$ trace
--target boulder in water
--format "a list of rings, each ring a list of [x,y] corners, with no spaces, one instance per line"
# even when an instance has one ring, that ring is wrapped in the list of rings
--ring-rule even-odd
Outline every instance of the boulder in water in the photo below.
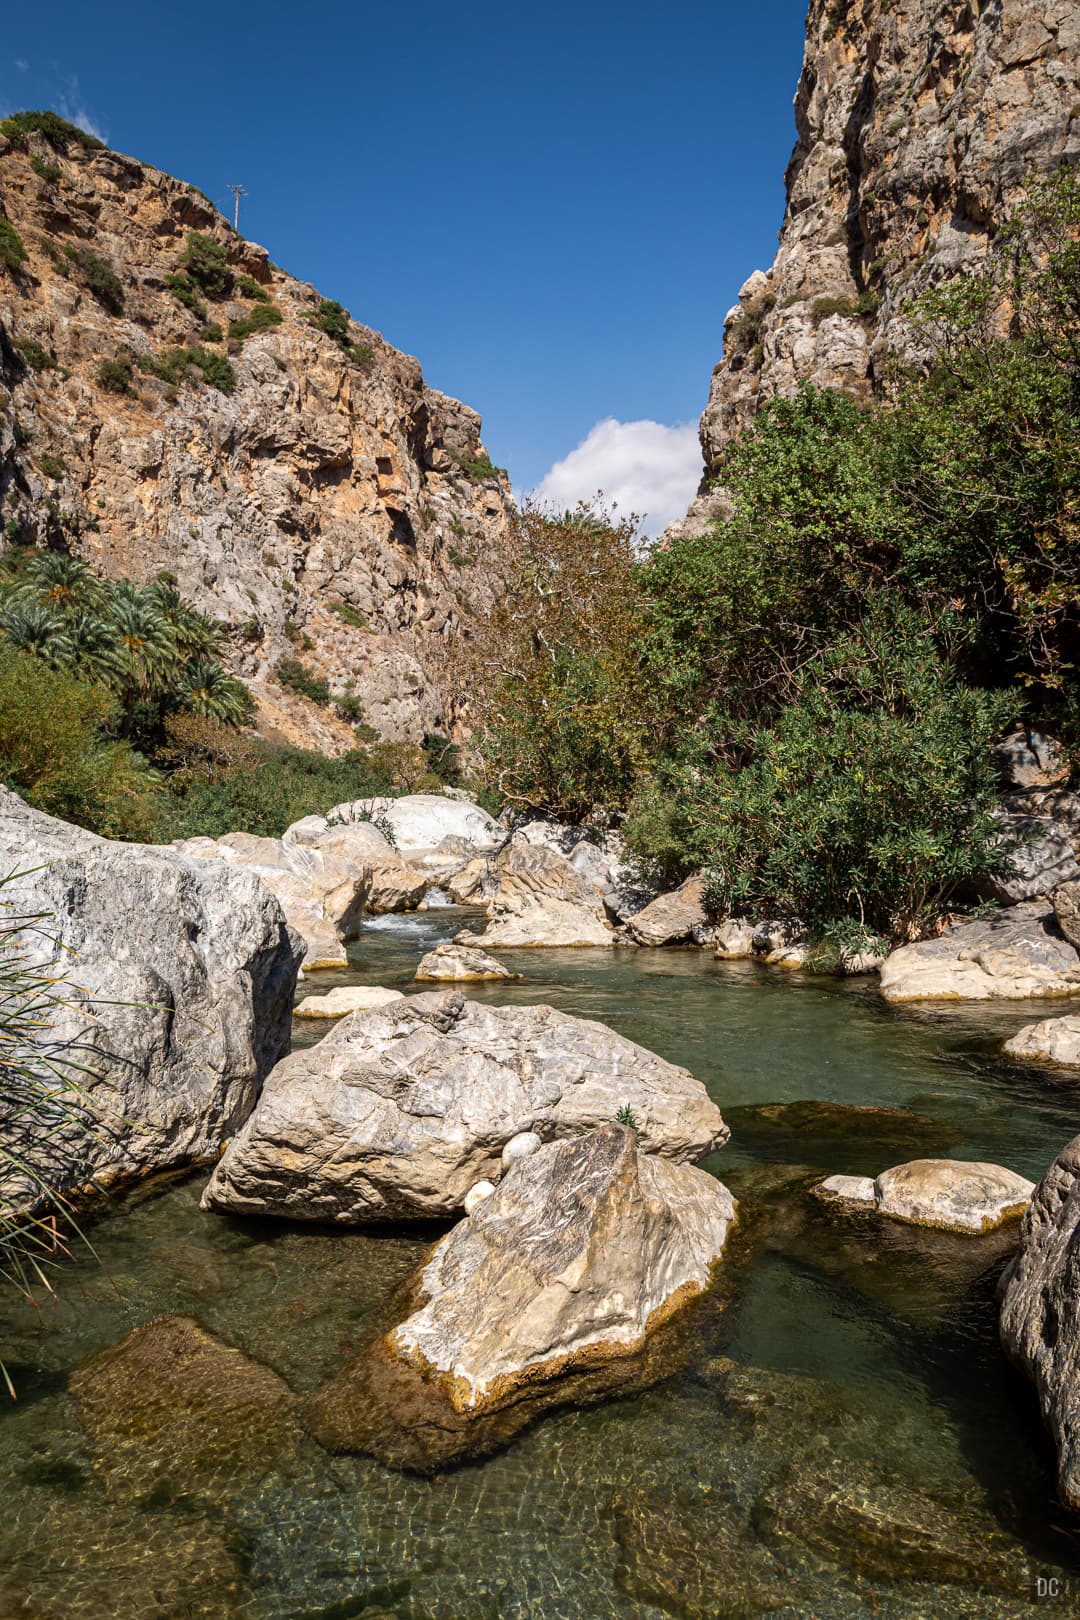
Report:
[[[1018,904],[990,918],[976,919],[951,927],[939,936],[901,947],[891,953],[881,968],[881,992],[887,1001],[1018,999],[1080,995],[1080,952],[1061,935],[1052,906],[1042,899]]]
[[[336,986],[324,996],[307,996],[294,1009],[294,1016],[301,1018],[340,1018],[356,1011],[367,1011],[404,999],[403,992],[379,986]]]
[[[603,1026],[543,1006],[491,1007],[468,1001],[458,992],[425,993],[340,1021],[319,1044],[286,1057],[268,1078],[256,1112],[219,1160],[203,1199],[205,1208],[349,1223],[453,1216],[461,1210],[468,1190],[479,1180],[499,1181],[503,1148],[518,1134],[534,1130],[547,1141],[575,1136],[609,1122],[628,1107],[638,1122],[643,1150],[681,1161],[695,1160],[727,1141],[729,1132],[703,1086],[689,1074]]]
[[[963,1233],[981,1234],[991,1232],[1024,1214],[1035,1185],[1010,1170],[994,1164],[946,1159],[922,1159],[899,1165],[873,1178],[837,1175],[824,1180],[815,1190],[824,1199],[871,1209],[878,1213],[907,1223]]]
[[[424,956],[417,969],[415,979],[419,982],[453,982],[506,981],[521,978],[519,974],[513,973],[501,963],[483,951],[456,943],[443,943]]]

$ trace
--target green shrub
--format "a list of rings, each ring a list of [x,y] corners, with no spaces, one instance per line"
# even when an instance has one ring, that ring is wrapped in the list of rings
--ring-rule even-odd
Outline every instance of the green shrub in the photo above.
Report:
[[[326,679],[318,676],[298,659],[290,657],[281,660],[276,667],[275,675],[280,685],[301,695],[321,706],[327,705],[330,701],[330,689]]]
[[[26,259],[26,253],[21,238],[15,228],[7,218],[0,214],[0,265],[10,270],[18,270]]]
[[[358,366],[365,368],[373,364],[374,354],[369,347],[352,342],[350,335],[350,314],[338,301],[323,299],[316,311],[308,312],[302,317],[334,340],[346,355]]]
[[[213,321],[207,321],[199,328],[198,335],[201,343],[214,342],[221,342],[224,338],[224,333],[220,325]]]
[[[425,733],[422,745],[422,752],[431,771],[444,785],[455,787],[462,786],[463,772],[459,746],[449,738],[440,732]]]
[[[65,153],[72,141],[88,150],[106,150],[104,142],[51,111],[22,111],[0,120],[0,131],[16,146],[25,149],[27,133],[38,132],[59,152]]]
[[[271,296],[267,289],[249,275],[243,274],[235,276],[235,293],[261,303],[270,302]]]
[[[200,319],[205,319],[207,313],[206,306],[196,282],[185,272],[174,272],[165,277],[165,285],[181,303],[190,310]]]
[[[114,358],[102,361],[97,368],[96,377],[97,384],[105,391],[121,396],[134,394],[133,381],[133,364],[128,356],[118,356]]]
[[[109,261],[86,246],[66,244],[63,252],[76,268],[84,285],[111,314],[118,315],[123,313],[125,300],[122,284]]]
[[[25,339],[16,342],[15,346],[27,366],[34,371],[42,371],[56,367],[56,357],[34,339]]]
[[[150,833],[150,794],[156,778],[128,745],[107,735],[117,720],[117,703],[104,687],[82,681],[69,672],[53,670],[32,654],[17,651],[0,637],[0,779],[38,808],[111,837],[141,837]]]
[[[211,299],[226,298],[232,293],[235,277],[228,265],[228,247],[205,234],[194,232],[188,234],[185,250],[177,262],[177,267]]]
[[[237,381],[235,371],[227,358],[199,346],[165,349],[159,357],[140,356],[138,363],[142,370],[173,386],[191,380],[192,369],[197,369],[207,384],[227,393],[234,391]]]
[[[334,614],[353,628],[360,630],[369,630],[367,618],[353,606],[340,600],[330,600],[327,605]]]
[[[31,169],[36,175],[48,184],[54,185],[60,180],[62,172],[58,165],[45,162],[35,153],[30,159]]]
[[[281,310],[269,303],[262,303],[256,305],[246,316],[229,323],[228,334],[230,339],[241,342],[249,336],[269,329],[281,324],[282,318]]]
[[[340,718],[348,723],[357,724],[363,721],[363,703],[351,686],[334,698],[334,706]]]
[[[38,465],[45,478],[56,481],[62,478],[66,472],[66,463],[64,457],[45,452],[38,456]]]
[[[469,479],[475,482],[483,482],[504,476],[506,471],[494,465],[486,451],[473,458],[459,458],[459,465]]]

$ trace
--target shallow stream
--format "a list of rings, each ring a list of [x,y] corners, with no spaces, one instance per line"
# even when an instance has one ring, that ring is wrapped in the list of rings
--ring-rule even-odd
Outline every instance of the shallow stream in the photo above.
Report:
[[[239,1616],[257,1620],[525,1620],[647,1620],[758,1616],[1007,1616],[1029,1614],[1038,1598],[1066,1613],[1080,1596],[1080,1531],[1056,1507],[1052,1459],[1030,1390],[1006,1365],[997,1346],[993,1291],[1009,1242],[959,1238],[868,1220],[836,1222],[806,1200],[806,1186],[823,1172],[871,1173],[918,1155],[990,1159],[1037,1178],[1080,1125],[1080,1087],[1053,1073],[1012,1069],[993,1055],[1004,1034],[1060,1005],[889,1010],[870,981],[849,983],[712,960],[705,951],[508,952],[523,981],[468,992],[489,1001],[543,1001],[609,1025],[696,1073],[731,1124],[732,1143],[706,1163],[744,1203],[741,1255],[689,1318],[678,1371],[643,1395],[547,1416],[497,1455],[423,1479],[362,1458],[327,1454],[301,1430],[268,1426],[258,1407],[230,1409],[228,1445],[184,1416],[148,1421],[140,1388],[90,1412],[67,1387],[73,1369],[153,1316],[184,1313],[306,1394],[393,1322],[397,1295],[436,1231],[344,1233],[203,1215],[197,1205],[206,1172],[141,1190],[92,1226],[96,1259],[83,1253],[59,1275],[59,1302],[37,1309],[0,1297],[0,1352],[19,1393],[1,1412],[0,1618]],[[408,990],[419,955],[462,925],[460,912],[374,920],[353,948],[349,972],[308,976],[307,994],[341,983],[380,983]],[[804,1102],[908,1109],[915,1119],[773,1106]],[[308,1045],[329,1026],[296,1022],[295,1040]]]

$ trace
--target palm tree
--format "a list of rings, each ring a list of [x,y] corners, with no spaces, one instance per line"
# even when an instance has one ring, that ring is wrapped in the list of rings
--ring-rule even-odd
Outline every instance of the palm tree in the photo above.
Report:
[[[144,588],[146,596],[154,601],[166,622],[171,626],[178,648],[187,656],[210,658],[220,647],[224,634],[224,627],[193,607],[169,581],[158,581]]]
[[[69,661],[70,649],[65,627],[43,604],[32,600],[9,602],[0,613],[0,628],[11,644],[20,650],[33,653],[57,668]]]
[[[171,627],[161,613],[156,601],[145,592],[124,582],[113,593],[110,616],[117,640],[118,669],[122,685],[132,697],[143,699],[162,690],[176,673],[180,660]]]
[[[53,552],[41,552],[30,558],[23,567],[13,593],[15,600],[37,600],[62,617],[76,611],[100,611],[106,596],[106,589],[85,564],[65,554]]]
[[[216,662],[197,659],[186,665],[181,677],[180,692],[183,706],[195,714],[235,727],[246,723],[251,717],[254,705],[250,692],[243,682],[230,675]]]
[[[120,651],[119,636],[114,622],[80,609],[71,616],[63,630],[70,649],[71,661],[78,673],[113,687],[124,678],[124,661]]]

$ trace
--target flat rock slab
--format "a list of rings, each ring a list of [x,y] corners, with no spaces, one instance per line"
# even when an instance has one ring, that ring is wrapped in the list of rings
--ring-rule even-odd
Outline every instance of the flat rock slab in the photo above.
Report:
[[[421,993],[375,1011],[344,1018],[317,1045],[286,1057],[270,1074],[252,1118],[226,1149],[203,1196],[204,1208],[349,1223],[453,1216],[476,1181],[499,1181],[503,1147],[519,1133],[535,1130],[545,1141],[576,1136],[614,1120],[627,1107],[638,1122],[643,1150],[681,1161],[695,1161],[729,1139],[719,1111],[695,1077],[598,1023],[579,1019],[546,1006],[490,1007],[469,1001],[457,991]]]
[[[380,1408],[379,1426],[392,1422],[396,1391],[399,1427],[419,1439],[418,1430],[452,1435],[458,1454],[471,1425],[512,1409],[528,1415],[535,1395],[558,1400],[560,1381],[584,1372],[592,1399],[606,1387],[622,1391],[651,1335],[709,1285],[735,1219],[735,1203],[727,1189],[705,1172],[640,1153],[632,1130],[610,1124],[569,1141],[550,1143],[511,1166],[497,1189],[439,1243],[419,1279],[419,1308],[369,1356],[318,1392],[306,1409],[307,1421],[324,1444],[366,1450],[372,1443],[372,1407]]]
[[[826,1179],[813,1190],[824,1199],[873,1211],[910,1224],[963,1233],[981,1234],[991,1232],[1024,1214],[1034,1191],[1034,1184],[1006,1168],[989,1163],[943,1159],[921,1159],[892,1168],[874,1178],[837,1175]]]
[[[294,1016],[302,1018],[327,1018],[336,1019],[357,1011],[369,1011],[404,999],[403,992],[384,987],[362,986],[337,986],[324,996],[308,996],[294,1008]]]
[[[901,947],[889,955],[881,969],[881,992],[887,1001],[1018,999],[1080,995],[1080,952],[1063,937],[1052,906],[1043,900],[1020,904],[992,917],[963,923],[932,939]]]
[[[1057,1446],[1059,1494],[1067,1507],[1080,1513],[1080,1135],[1065,1147],[1038,1187],[1021,1228],[1018,1252],[1001,1279],[1000,1335],[1007,1353],[1034,1383],[1044,1418]]]
[[[424,956],[417,969],[415,979],[419,982],[474,982],[518,979],[522,976],[512,972],[503,964],[483,951],[458,944],[443,944]]]

